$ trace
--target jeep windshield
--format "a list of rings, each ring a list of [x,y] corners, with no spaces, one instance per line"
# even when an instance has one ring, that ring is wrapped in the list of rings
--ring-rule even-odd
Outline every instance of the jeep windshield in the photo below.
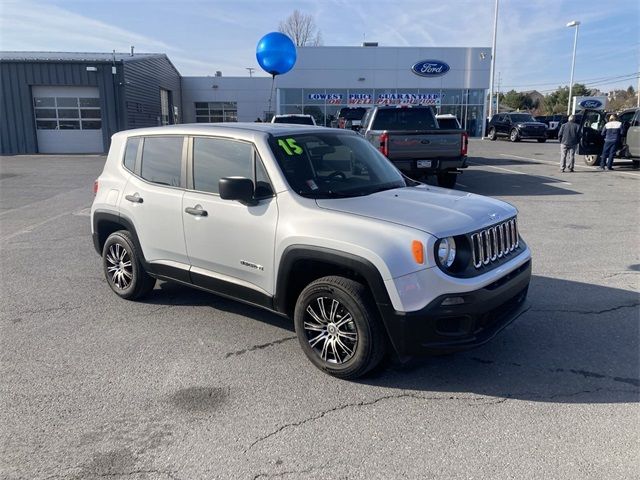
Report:
[[[409,184],[394,166],[368,142],[360,136],[343,133],[325,132],[316,132],[273,137],[270,142],[273,153],[291,188],[299,195],[312,198],[333,198],[362,196],[380,191],[408,186]]]

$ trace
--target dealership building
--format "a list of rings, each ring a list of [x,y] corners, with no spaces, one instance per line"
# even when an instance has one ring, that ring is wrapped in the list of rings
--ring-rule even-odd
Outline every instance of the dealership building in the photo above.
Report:
[[[340,108],[349,106],[400,105],[431,105],[437,113],[454,113],[471,136],[480,136],[486,112],[486,96],[489,85],[491,50],[486,48],[379,47],[375,44],[365,44],[360,47],[302,47],[297,49],[297,60],[293,70],[274,79],[267,77],[227,77],[218,71],[212,76],[182,77],[165,54],[105,54],[33,52],[0,52],[0,73],[2,80],[0,103],[0,153],[5,154],[55,153],[101,153],[107,151],[111,135],[120,130],[177,123],[253,121],[268,118],[274,113],[304,113],[313,115],[318,124],[331,125]]]

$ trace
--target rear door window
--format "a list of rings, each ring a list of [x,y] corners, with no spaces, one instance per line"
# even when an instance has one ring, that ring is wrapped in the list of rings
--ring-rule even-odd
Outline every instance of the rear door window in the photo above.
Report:
[[[147,137],[144,139],[142,156],[141,177],[150,182],[165,185],[177,187],[181,185],[183,137]]]

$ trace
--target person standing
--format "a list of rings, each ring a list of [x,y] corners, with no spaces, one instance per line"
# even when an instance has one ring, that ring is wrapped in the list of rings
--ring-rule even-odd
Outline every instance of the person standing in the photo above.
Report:
[[[564,172],[567,166],[567,157],[569,157],[569,171],[573,173],[575,162],[575,153],[579,140],[579,125],[576,124],[574,114],[568,117],[568,122],[563,124],[560,128],[558,134],[558,139],[560,143],[561,151],[561,159],[560,164],[561,172]]]
[[[617,115],[613,114],[609,117],[609,121],[603,127],[601,134],[605,139],[604,146],[600,163],[600,170],[605,170],[605,165],[608,170],[613,170],[612,166],[617,144],[621,137],[622,131],[622,123],[618,119]]]

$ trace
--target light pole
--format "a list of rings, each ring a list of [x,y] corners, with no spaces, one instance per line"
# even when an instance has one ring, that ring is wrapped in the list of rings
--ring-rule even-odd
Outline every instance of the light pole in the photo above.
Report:
[[[491,54],[490,75],[490,85],[489,108],[489,120],[491,120],[493,113],[493,105],[494,85],[495,69],[496,47],[497,30],[498,14],[498,4],[499,0],[495,0],[494,23],[492,46]],[[486,125],[486,121],[484,121],[482,126]]]
[[[575,27],[575,31],[573,51],[571,72],[571,76],[569,88],[569,96],[567,110],[567,115],[571,115],[572,90],[573,84],[575,63],[577,40],[580,21],[574,20],[566,24],[566,27]]]

